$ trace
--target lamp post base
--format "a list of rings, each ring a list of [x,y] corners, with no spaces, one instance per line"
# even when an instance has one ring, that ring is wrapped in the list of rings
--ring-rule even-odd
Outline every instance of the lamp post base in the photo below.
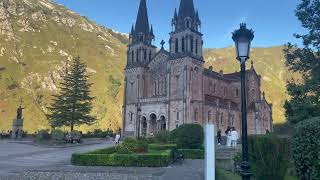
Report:
[[[250,178],[252,175],[249,170],[250,168],[250,166],[248,162],[246,161],[242,161],[244,162],[241,162],[240,166],[241,168],[240,173],[242,177],[242,180],[250,180]]]

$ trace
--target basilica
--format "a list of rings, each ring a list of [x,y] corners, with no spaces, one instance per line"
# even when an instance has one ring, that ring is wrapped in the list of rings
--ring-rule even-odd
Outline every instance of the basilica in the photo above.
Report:
[[[141,0],[135,25],[133,25],[129,37],[130,41],[128,46],[127,57],[127,65],[125,69],[125,93],[123,105],[123,113],[122,132],[124,136],[151,136],[165,130],[171,131],[183,124],[197,124],[204,125],[208,123],[213,124],[223,132],[229,127],[235,127],[237,131],[241,133],[240,75],[238,72],[230,74],[225,74],[221,71],[216,73],[211,66],[209,69],[204,67],[203,48],[203,35],[200,30],[201,22],[198,11],[195,10],[193,0],[181,0],[179,10],[174,12],[171,24],[173,28],[168,42],[169,46],[168,51],[163,47],[164,43],[163,40],[159,49],[153,43],[155,36],[153,27],[149,24],[146,0]],[[264,134],[273,130],[272,105],[267,102],[264,92],[261,92],[261,77],[255,70],[253,62],[251,66],[246,72],[247,76],[248,130],[248,134]]]

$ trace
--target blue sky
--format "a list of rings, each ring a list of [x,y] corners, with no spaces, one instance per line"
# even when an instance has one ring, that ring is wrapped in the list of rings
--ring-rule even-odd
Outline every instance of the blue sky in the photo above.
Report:
[[[301,0],[194,0],[195,5],[199,12],[202,23],[202,31],[204,35],[205,48],[220,48],[229,46],[234,44],[231,38],[231,32],[238,27],[241,22],[246,22],[248,27],[255,31],[255,38],[253,42],[253,46],[258,47],[267,47],[277,45],[282,45],[287,42],[291,42],[301,44],[301,41],[294,38],[293,33],[304,33],[307,31],[302,28],[300,23],[294,15],[294,11]],[[54,0],[57,2],[66,6],[81,15],[86,16],[97,23],[121,32],[127,33],[131,30],[131,26],[135,21],[140,0]],[[178,8],[180,0],[147,0],[149,17],[149,21],[153,25],[156,38],[156,46],[163,39],[168,42],[169,34],[171,27],[171,21],[175,8]]]

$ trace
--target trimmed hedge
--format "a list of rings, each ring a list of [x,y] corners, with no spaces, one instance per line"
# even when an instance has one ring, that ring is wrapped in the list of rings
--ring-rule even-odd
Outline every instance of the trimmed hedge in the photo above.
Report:
[[[87,153],[84,154],[111,154],[116,152],[116,147],[111,147],[109,148],[104,149],[100,149]]]
[[[320,180],[320,117],[316,117],[309,119],[305,120],[297,124],[295,129],[295,133],[292,139],[291,144],[293,153],[293,157],[297,173],[301,180]]]
[[[179,152],[183,154],[185,159],[204,159],[205,154],[204,151],[205,150],[199,149],[178,149]]]
[[[204,131],[201,125],[197,124],[186,124],[179,126],[179,127],[171,132],[171,137],[174,143],[177,144],[178,148],[181,149],[199,149],[202,147],[204,139]]]
[[[177,145],[175,144],[149,144],[148,147],[149,150],[167,150],[177,148]]]
[[[159,167],[168,166],[168,165],[172,160],[172,151],[170,150],[165,150],[165,151],[140,154],[135,153],[133,154],[119,154],[115,153],[111,154],[94,154],[90,153],[80,154],[73,154],[71,159],[71,163],[74,165],[83,166],[109,166],[142,167]]]

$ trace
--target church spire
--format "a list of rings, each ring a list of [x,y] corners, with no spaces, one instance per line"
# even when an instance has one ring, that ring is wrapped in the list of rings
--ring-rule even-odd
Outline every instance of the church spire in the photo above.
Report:
[[[193,0],[181,0],[179,9],[179,13],[178,16],[180,17],[178,18],[182,20],[188,17],[190,18],[194,18],[195,16],[195,10]]]
[[[140,3],[139,9],[136,22],[135,29],[137,33],[145,33],[145,34],[149,33],[149,25],[148,14],[147,9],[146,0],[141,0]]]
[[[147,7],[146,0],[141,0],[140,3],[137,18],[136,23],[131,33],[131,37],[132,41],[133,44],[142,42],[143,43],[150,45],[151,45],[152,41],[154,38],[153,32],[151,33],[148,17]]]
[[[176,12],[173,19],[176,20],[175,26],[176,31],[182,31],[186,29],[189,29],[197,31],[200,24],[200,20],[198,14],[195,9],[194,5],[193,0],[181,0],[178,14],[176,16]]]

